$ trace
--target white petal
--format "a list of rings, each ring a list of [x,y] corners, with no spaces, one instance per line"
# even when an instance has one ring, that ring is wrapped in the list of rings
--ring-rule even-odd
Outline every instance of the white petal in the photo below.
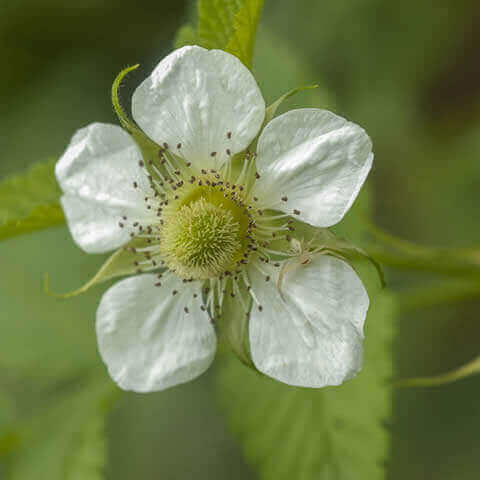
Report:
[[[254,78],[247,68],[234,56],[220,50],[208,50],[195,46],[188,46],[174,51],[159,63],[151,75],[135,90],[132,101],[132,111],[134,119],[147,134],[160,145],[166,143],[173,152],[201,167],[218,167],[228,158],[227,149],[233,154],[245,149],[255,137],[261,127],[265,113],[265,103]],[[226,135],[231,131],[231,139]],[[177,149],[177,144],[181,144],[181,148]]]
[[[197,282],[184,284],[179,277],[169,274],[164,277],[161,288],[153,286],[158,280],[155,275],[146,274],[124,280],[111,287],[104,295],[97,311],[96,328],[100,353],[113,379],[122,389],[142,392],[159,391],[192,380],[204,372],[209,366],[214,358],[216,347],[216,335],[207,314],[201,310],[200,289],[201,285]],[[192,297],[197,292],[197,298]],[[175,289],[178,293],[173,295]]]
[[[320,387],[339,384],[352,377],[361,369],[363,356],[363,327],[369,303],[368,296],[360,279],[348,264],[333,257],[324,255],[315,257],[309,265],[296,264],[296,268],[289,269],[292,264],[286,266],[280,292],[278,285],[278,270],[266,264],[261,267],[266,273],[261,273],[253,267],[250,274],[253,291],[262,306],[262,311],[254,307],[251,314],[249,330],[252,358],[258,369],[267,375],[290,385],[309,387]],[[270,275],[271,281],[265,281],[265,274]]]
[[[373,157],[371,140],[362,128],[326,110],[312,109],[300,109],[290,111],[272,120],[264,129],[259,139],[257,153],[257,168],[261,176],[254,186],[254,194],[270,207],[291,214],[294,209],[300,211],[300,219],[315,226],[327,227],[338,223],[353,203],[371,168]],[[280,199],[287,196],[287,202]]]
[[[150,186],[147,178],[139,164],[142,157],[138,148],[129,135],[118,126],[98,123],[94,123],[76,132],[65,152],[56,165],[55,174],[64,193],[61,200],[73,238],[80,247],[90,253],[101,253],[115,249],[130,240],[128,228],[120,228],[119,223],[124,215],[131,220],[143,220],[150,217],[144,203],[145,192],[149,192]],[[138,189],[133,187],[134,180],[138,185]]]

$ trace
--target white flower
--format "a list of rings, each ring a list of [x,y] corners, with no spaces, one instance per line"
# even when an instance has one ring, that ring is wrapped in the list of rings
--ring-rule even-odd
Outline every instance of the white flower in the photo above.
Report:
[[[271,120],[261,132],[255,152],[245,153],[260,132],[265,116],[265,103],[253,77],[237,58],[222,51],[187,46],[168,55],[133,93],[132,114],[139,127],[158,145],[158,159],[145,159],[130,135],[117,126],[95,123],[77,131],[56,167],[56,175],[63,190],[62,203],[74,241],[87,252],[98,253],[124,247],[133,253],[139,274],[119,282],[105,293],[98,308],[96,324],[100,353],[113,379],[124,389],[142,392],[161,390],[197,377],[210,366],[216,351],[216,336],[213,320],[243,321],[247,316],[250,354],[255,366],[265,374],[291,385],[318,387],[341,384],[361,369],[363,330],[369,299],[360,280],[348,263],[329,255],[311,255],[308,262],[295,261],[296,225],[303,222],[315,227],[328,227],[340,221],[354,201],[370,169],[373,158],[370,139],[362,128],[328,111],[316,109],[296,109]]]

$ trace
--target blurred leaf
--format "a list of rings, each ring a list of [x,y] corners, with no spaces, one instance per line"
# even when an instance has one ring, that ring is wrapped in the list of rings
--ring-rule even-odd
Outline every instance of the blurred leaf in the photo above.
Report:
[[[182,46],[196,44],[209,49],[222,49],[238,57],[247,67],[251,68],[257,29],[263,5],[263,0],[198,0],[198,33],[190,25],[182,26],[177,35],[175,44],[177,48]]]
[[[194,29],[191,25],[183,25],[178,31],[175,38],[174,45],[175,49],[183,47],[189,45],[194,45],[199,43],[198,40],[197,35]]]
[[[16,241],[0,243],[0,256],[5,275],[0,276],[0,303],[2,307],[0,317],[0,368],[10,369],[17,374],[22,371],[30,378],[62,378],[75,372],[99,364],[94,325],[97,296],[78,298],[67,301],[60,301],[45,294],[42,287],[44,271],[54,272],[56,281],[63,285],[71,285],[76,279],[97,267],[99,259],[95,256],[87,256],[73,244],[68,230],[64,227],[17,237]]]
[[[58,202],[61,193],[54,175],[54,160],[44,163],[38,163],[22,174],[17,174],[6,178],[0,184],[0,240],[25,233],[46,228],[64,223],[64,218],[62,210]]]
[[[330,387],[316,390],[291,387],[257,374],[245,367],[234,358],[229,357],[219,371],[219,389],[222,403],[228,414],[233,430],[238,434],[247,459],[258,468],[262,480],[302,479],[309,480],[383,479],[385,475],[384,465],[390,446],[389,436],[382,424],[391,415],[391,391],[389,380],[392,374],[391,344],[396,306],[392,296],[384,292],[375,299],[367,320],[365,365],[358,377],[338,387]]]
[[[148,245],[148,240],[141,238],[135,238],[126,245],[120,248],[111,255],[92,278],[78,289],[64,294],[58,294],[50,290],[50,278],[48,274],[45,277],[45,288],[47,293],[56,297],[65,298],[73,297],[86,292],[92,287],[96,285],[119,276],[132,275],[130,274],[150,271],[159,269],[157,263],[147,260],[145,254],[137,250]]]
[[[400,387],[422,387],[437,386],[457,381],[472,375],[479,374],[480,372],[480,356],[470,362],[452,371],[440,375],[429,377],[421,377],[402,380],[399,381],[395,384]]]
[[[14,400],[10,392],[4,390],[3,385],[0,391],[0,432],[5,431],[6,426],[12,422],[15,417],[16,413],[16,409]],[[1,446],[0,451],[1,453]]]
[[[4,437],[14,438],[9,458],[10,480],[99,480],[103,478],[102,472],[106,461],[106,452],[104,427],[108,401],[113,392],[112,384],[108,381],[91,380],[87,383],[78,385],[76,391],[60,399],[56,404],[38,412],[30,419],[15,430],[9,431]]]

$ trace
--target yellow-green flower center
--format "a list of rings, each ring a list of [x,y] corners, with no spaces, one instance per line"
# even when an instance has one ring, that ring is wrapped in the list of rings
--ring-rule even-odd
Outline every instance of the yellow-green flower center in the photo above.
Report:
[[[204,196],[183,205],[169,216],[162,229],[160,245],[162,253],[167,262],[169,268],[185,279],[205,279],[217,276],[223,273],[235,264],[241,254],[243,244],[241,235],[243,228],[228,201],[219,202]]]

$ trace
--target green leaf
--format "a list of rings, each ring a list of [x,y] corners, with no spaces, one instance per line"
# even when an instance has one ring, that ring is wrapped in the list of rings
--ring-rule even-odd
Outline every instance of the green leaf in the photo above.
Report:
[[[222,49],[238,57],[247,67],[251,68],[257,29],[263,5],[263,0],[198,0],[198,25],[197,32],[190,26],[185,26],[181,28],[177,35],[175,43],[176,47],[194,44],[210,49]]]
[[[242,447],[249,462],[256,466],[262,480],[300,479],[305,480],[332,480],[383,479],[385,474],[384,463],[390,447],[389,436],[382,424],[391,415],[391,389],[389,383],[392,372],[391,348],[393,319],[396,311],[395,301],[390,294],[382,292],[374,301],[367,320],[366,328],[365,365],[358,377],[340,386],[321,389],[304,389],[287,386],[258,374],[244,366],[234,358],[228,357],[219,371],[218,384],[222,404],[227,412],[232,428],[240,438]]]
[[[234,22],[234,31],[226,47],[226,51],[235,55],[248,67],[251,68],[254,51],[256,33],[263,5],[263,0],[244,0],[241,7],[235,15]]]
[[[198,40],[197,35],[194,29],[191,25],[183,25],[178,31],[175,38],[174,44],[174,48],[177,49],[189,45],[194,45],[199,43]]]
[[[0,184],[0,240],[22,234],[65,223],[64,215],[58,201],[61,193],[54,175],[54,160],[44,163],[38,163],[22,174],[18,174],[5,178]]]
[[[27,421],[0,437],[0,444],[7,439],[11,447],[9,452],[10,480],[102,480],[106,457],[106,451],[104,427],[108,403],[114,392],[111,382],[103,380],[91,381],[85,385],[80,384],[76,391],[60,399],[57,403],[45,410],[41,409]]]

